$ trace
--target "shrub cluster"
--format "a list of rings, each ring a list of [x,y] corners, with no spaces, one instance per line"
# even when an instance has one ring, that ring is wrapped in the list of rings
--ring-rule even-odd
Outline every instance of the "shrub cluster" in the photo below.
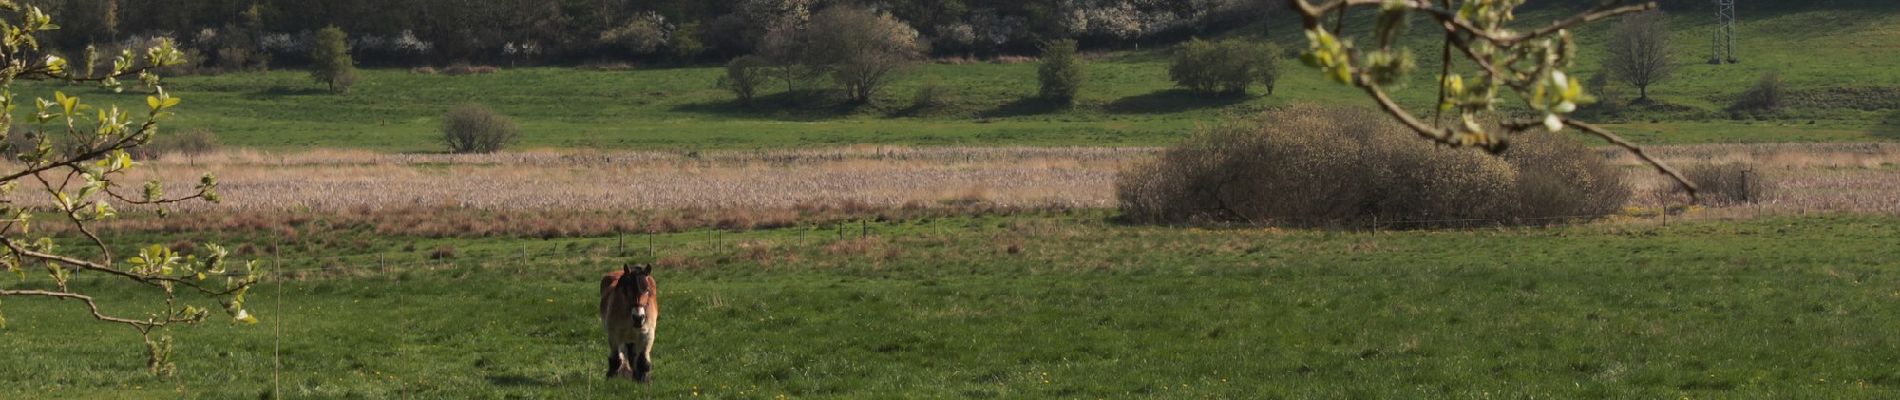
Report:
[[[909,110],[914,114],[927,114],[944,110],[953,106],[957,103],[956,93],[948,87],[936,82],[927,82],[918,88],[913,94]]]
[[[519,127],[509,118],[481,105],[470,104],[461,106],[451,111],[445,116],[442,130],[444,141],[452,153],[491,153],[501,150],[521,133]]]
[[[1047,42],[1042,48],[1041,63],[1038,69],[1039,85],[1039,97],[1043,100],[1062,105],[1072,105],[1086,78],[1082,61],[1077,53],[1077,41],[1065,39]]]
[[[1241,95],[1256,83],[1263,84],[1270,95],[1273,91],[1279,72],[1278,60],[1281,51],[1272,43],[1259,43],[1233,39],[1211,42],[1196,38],[1184,43],[1177,52],[1169,70],[1170,78],[1179,86],[1199,93]]]
[[[1709,163],[1691,165],[1682,169],[1683,175],[1699,188],[1698,201],[1714,206],[1745,204],[1763,201],[1770,190],[1768,183],[1751,165],[1740,163]]]
[[[1539,224],[1609,215],[1621,207],[1630,195],[1622,172],[1572,140],[1551,133],[1522,136],[1502,158],[1475,151],[1435,147],[1372,110],[1301,106],[1270,112],[1260,119],[1236,122],[1202,132],[1151,160],[1121,172],[1116,191],[1125,218],[1137,223],[1242,223],[1290,226],[1364,226],[1383,220],[1382,226],[1425,227],[1470,224],[1470,219],[1503,224]]]
[[[755,46],[757,55],[769,64],[775,77],[784,82],[791,100],[809,100],[821,78],[829,76],[851,105],[869,104],[899,73],[920,62],[927,46],[916,30],[882,10],[852,5],[828,7],[809,16],[809,20],[798,18],[782,19],[771,23]]]
[[[732,92],[741,104],[750,105],[760,90],[770,78],[770,63],[762,57],[749,55],[735,58],[728,62],[725,68],[725,75],[720,78],[717,85],[721,88]]]
[[[1780,110],[1785,104],[1785,86],[1779,74],[1771,72],[1762,76],[1757,83],[1747,90],[1729,107],[1729,111],[1738,116],[1745,112],[1768,113]]]

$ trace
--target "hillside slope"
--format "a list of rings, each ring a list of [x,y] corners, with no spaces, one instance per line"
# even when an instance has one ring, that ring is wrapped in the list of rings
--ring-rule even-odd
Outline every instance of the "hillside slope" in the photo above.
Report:
[[[711,67],[594,71],[559,68],[507,68],[499,74],[472,76],[418,75],[396,70],[371,70],[350,96],[325,95],[299,71],[170,78],[169,89],[186,100],[172,129],[207,129],[217,133],[225,144],[266,148],[353,147],[398,151],[435,151],[440,114],[461,103],[485,103],[518,119],[526,129],[524,147],[684,149],[879,144],[960,145],[1161,145],[1228,116],[1300,101],[1364,105],[1363,96],[1289,60],[1278,93],[1245,98],[1206,98],[1173,89],[1166,76],[1166,49],[1132,49],[1094,56],[1078,107],[1058,110],[1027,99],[1036,91],[1034,63],[931,64],[907,73],[870,107],[786,106],[775,88],[758,107],[740,107],[712,84],[723,70]],[[1668,1],[1679,69],[1677,77],[1651,89],[1664,105],[1609,119],[1644,142],[1783,142],[1900,140],[1900,61],[1900,3],[1882,1],[1744,2],[1740,12],[1740,64],[1707,65],[1714,14],[1700,1]],[[1793,108],[1778,114],[1736,117],[1722,110],[1746,87],[1770,71],[1780,72],[1793,92]],[[142,93],[114,94],[93,88],[30,83],[17,88],[25,100],[57,90],[126,105],[142,104]],[[910,107],[912,94],[929,84],[947,89],[953,98],[947,108],[923,110]],[[1411,105],[1430,105],[1435,95],[1431,77],[1422,74],[1397,97]],[[1606,34],[1606,22],[1579,31],[1589,59],[1603,58],[1593,40]],[[1437,36],[1415,23],[1412,41],[1423,50],[1435,50]],[[1270,39],[1291,47],[1305,46],[1294,29],[1275,28]],[[1525,20],[1555,17],[1564,5],[1528,10]],[[1421,60],[1425,70],[1434,70],[1438,60]],[[1586,63],[1579,72],[1588,75],[1599,67]],[[1231,35],[1256,35],[1257,30],[1243,29]],[[1275,20],[1276,27],[1292,27],[1290,20]]]

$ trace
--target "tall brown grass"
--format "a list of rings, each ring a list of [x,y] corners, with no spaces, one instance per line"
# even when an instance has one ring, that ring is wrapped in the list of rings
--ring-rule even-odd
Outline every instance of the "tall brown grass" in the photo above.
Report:
[[[1157,148],[930,148],[863,146],[756,151],[630,152],[533,150],[471,155],[377,153],[357,150],[319,150],[283,153],[228,147],[193,158],[169,157],[143,162],[130,181],[161,178],[170,183],[167,193],[181,193],[205,171],[218,174],[225,203],[177,205],[171,218],[155,218],[149,208],[114,203],[127,217],[111,223],[131,229],[177,231],[236,231],[298,234],[315,220],[392,234],[431,236],[500,235],[523,236],[594,236],[625,232],[673,232],[700,228],[755,229],[866,218],[894,219],[971,214],[985,215],[1116,206],[1116,171],[1157,157]],[[1650,150],[1681,166],[1703,163],[1749,163],[1775,189],[1753,204],[1741,205],[1749,213],[1828,211],[1900,214],[1900,144],[1755,144],[1737,145],[1650,146]],[[1651,170],[1619,151],[1596,148],[1597,156],[1610,161],[1637,193],[1625,206],[1641,209],[1683,204],[1665,195],[1671,189]],[[48,197],[33,182],[5,197],[19,205],[45,207]],[[35,229],[59,229],[58,224],[36,224]],[[1549,196],[1553,202],[1570,196]]]

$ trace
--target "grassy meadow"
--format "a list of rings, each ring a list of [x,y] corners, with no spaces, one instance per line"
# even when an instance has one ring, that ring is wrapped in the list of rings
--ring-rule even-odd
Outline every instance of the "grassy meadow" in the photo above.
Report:
[[[657,149],[824,147],[854,144],[1155,146],[1168,144],[1223,117],[1291,103],[1368,104],[1362,94],[1328,81],[1289,57],[1278,90],[1270,97],[1257,87],[1249,97],[1204,97],[1175,89],[1167,79],[1168,50],[1149,48],[1091,54],[1087,83],[1075,108],[1055,108],[1031,99],[1036,90],[1034,62],[953,64],[933,63],[906,72],[869,107],[842,107],[826,101],[792,107],[776,85],[754,106],[740,106],[713,84],[724,69],[714,66],[645,66],[630,70],[604,71],[572,68],[503,66],[499,74],[466,76],[420,75],[397,69],[368,69],[350,95],[330,95],[298,70],[169,78],[168,89],[186,100],[170,130],[208,129],[228,145],[279,150],[336,147],[408,152],[441,151],[437,132],[441,114],[462,103],[484,103],[520,121],[526,131],[519,148]],[[1779,5],[1747,16],[1739,34],[1743,64],[1707,65],[1711,13],[1702,5],[1671,4],[1677,75],[1650,90],[1662,105],[1638,107],[1606,120],[1646,143],[1885,141],[1899,138],[1900,71],[1890,67],[1900,60],[1900,13],[1867,10],[1884,6],[1856,3],[1834,7]],[[1789,86],[1791,108],[1775,115],[1735,118],[1723,109],[1764,73],[1779,72]],[[95,88],[25,84],[15,88],[23,97],[48,96],[54,90],[129,106],[142,105],[144,94],[135,89],[119,95]],[[1432,74],[1440,62],[1423,56],[1414,83],[1394,94],[1403,102],[1428,110],[1436,95]],[[927,84],[947,88],[954,100],[941,109],[918,110],[911,106],[912,95]],[[1594,39],[1607,35],[1608,24],[1594,24],[1578,32],[1589,60],[1604,58]],[[1420,49],[1436,49],[1436,37],[1422,24],[1413,24],[1409,42]],[[1289,49],[1305,48],[1304,38],[1288,27],[1269,37]],[[1546,9],[1527,13],[1525,20],[1546,19],[1556,14]],[[1585,63],[1575,72],[1586,77],[1599,67]]]
[[[182,374],[174,380],[149,377],[131,331],[71,316],[73,304],[9,301],[4,348],[35,350],[0,352],[1,397],[171,398],[264,398],[279,384],[286,398],[615,398],[647,393],[656,398],[913,397],[1038,398],[1880,398],[1900,395],[1894,305],[1900,297],[1892,240],[1900,219],[1818,216],[1740,221],[1618,221],[1562,228],[1411,232],[1220,230],[1122,226],[1097,211],[1004,218],[955,218],[736,233],[697,232],[627,239],[629,251],[658,250],[663,312],[653,386],[605,381],[596,306],[598,275],[613,268],[620,239],[420,239],[342,230],[282,245],[281,268],[250,300],[265,322],[249,327],[215,322],[177,332]],[[230,231],[191,239],[268,247],[258,236]],[[455,257],[427,261],[450,246]],[[178,239],[140,236],[126,241]]]
[[[1087,54],[1089,78],[1076,107],[1054,108],[1034,100],[1036,63],[939,60],[906,72],[870,106],[790,105],[775,86],[755,106],[740,105],[714,86],[719,66],[637,66],[625,69],[506,66],[497,74],[452,76],[370,68],[349,95],[330,95],[298,70],[167,78],[167,90],[185,99],[165,131],[213,131],[223,150],[147,161],[134,176],[184,184],[206,171],[218,172],[227,204],[182,206],[168,217],[127,206],[127,218],[99,225],[121,256],[153,243],[188,249],[218,242],[269,271],[247,301],[262,324],[236,327],[221,319],[175,330],[179,376],[152,377],[134,331],[87,318],[80,303],[9,297],[0,307],[0,399],[259,398],[1259,398],[1900,399],[1900,246],[1900,148],[1900,123],[1900,9],[1882,0],[1745,4],[1740,65],[1705,65],[1712,10],[1702,1],[1671,1],[1678,76],[1651,90],[1661,104],[1633,108],[1607,124],[1677,165],[1745,162],[1777,186],[1755,206],[1680,209],[1659,177],[1623,153],[1607,153],[1638,195],[1607,220],[1553,227],[1393,231],[1137,226],[1120,223],[1114,208],[1116,172],[1211,123],[1295,103],[1367,105],[1366,97],[1288,59],[1276,94],[1210,98],[1179,91],[1167,80],[1167,50],[1131,48]],[[597,318],[598,278],[627,260],[656,264],[662,309],[653,385],[604,380],[604,338]],[[483,103],[517,120],[526,132],[512,153],[436,155],[442,113],[464,103]],[[1779,72],[1790,88],[1788,109],[1769,115],[1732,115],[1723,109],[1767,72]],[[64,91],[95,105],[142,107],[146,93],[20,82],[21,122],[33,97]],[[101,295],[105,313],[137,316],[162,298],[83,274],[73,289]],[[1411,106],[1432,104],[1434,86],[1425,72],[1395,96]],[[946,108],[914,109],[910,97],[928,85],[950,89]],[[1589,59],[1601,59],[1599,24],[1578,32]],[[0,279],[0,289],[43,288],[36,265],[25,280]],[[1306,46],[1295,29],[1277,29],[1271,39],[1290,49]],[[88,251],[69,227],[51,226],[67,248]],[[1436,55],[1432,34],[1407,39]]]

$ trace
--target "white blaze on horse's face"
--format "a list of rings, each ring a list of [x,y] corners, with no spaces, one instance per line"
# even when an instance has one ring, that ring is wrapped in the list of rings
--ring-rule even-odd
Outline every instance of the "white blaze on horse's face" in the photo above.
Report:
[[[644,304],[636,304],[631,313],[633,318],[636,322],[636,324],[642,324],[645,320],[648,313]]]

